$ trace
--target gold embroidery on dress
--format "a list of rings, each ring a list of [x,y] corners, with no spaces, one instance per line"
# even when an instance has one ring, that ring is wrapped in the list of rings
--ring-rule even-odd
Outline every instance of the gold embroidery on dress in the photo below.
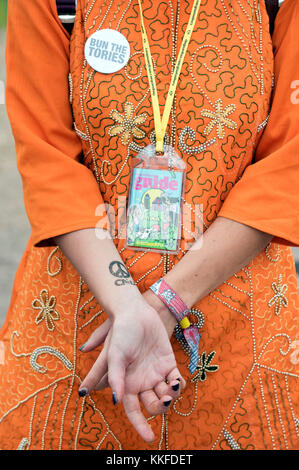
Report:
[[[43,346],[36,349],[31,353],[16,353],[14,350],[13,341],[14,337],[20,337],[18,332],[14,331],[11,336],[11,353],[17,357],[30,357],[31,365],[36,372],[45,373],[48,369],[44,366],[37,364],[37,358],[42,354],[50,354],[55,356],[63,362],[66,368],[71,369],[71,374],[57,379],[49,384],[36,390],[7,411],[0,417],[0,423],[12,412],[25,403],[32,404],[31,416],[29,426],[29,435],[20,442],[19,447],[26,449],[32,448],[32,439],[39,433],[42,424],[41,420],[34,418],[41,413],[36,413],[37,409],[36,405],[38,398],[43,391],[51,390],[51,393],[46,393],[47,397],[41,405],[44,408],[49,402],[42,433],[42,438],[41,447],[45,449],[46,435],[48,431],[47,441],[49,446],[52,450],[54,438],[59,441],[59,445],[55,445],[55,448],[62,448],[66,414],[70,410],[71,396],[73,393],[77,397],[77,392],[74,388],[75,380],[79,385],[82,380],[76,373],[77,339],[77,329],[78,331],[77,319],[79,307],[79,301],[81,297],[81,289],[83,285],[82,279],[80,276],[76,307],[74,313],[74,359],[73,364],[66,356],[56,349],[49,346]],[[98,450],[104,442],[107,436],[111,436],[120,450],[122,445],[110,428],[109,424],[90,396],[83,399],[81,410],[78,408],[79,418],[76,425],[77,427],[73,446],[75,451],[77,447],[79,437],[82,426],[82,418],[84,411],[84,404],[88,403],[92,410],[100,415],[106,428],[102,430],[97,447]],[[59,393],[59,399],[55,401],[55,393],[59,383],[63,388]],[[50,414],[53,406],[57,407],[53,418],[50,420]],[[73,422],[76,423],[76,418],[73,413]],[[51,423],[51,430],[48,428]]]
[[[285,294],[288,289],[287,283],[282,285],[282,274],[280,274],[277,283],[275,282],[272,283],[272,288],[274,292],[274,296],[269,300],[268,304],[269,308],[275,305],[275,309],[274,310],[276,315],[279,315],[281,312],[281,308],[284,307],[286,308],[288,305],[288,301],[285,295]]]
[[[227,116],[231,114],[236,110],[236,106],[233,104],[228,105],[223,109],[222,99],[218,99],[215,103],[214,107],[215,111],[208,110],[206,109],[202,109],[201,114],[203,117],[207,117],[211,119],[211,122],[207,125],[203,131],[204,135],[209,135],[216,125],[216,129],[217,135],[219,139],[223,139],[225,136],[225,131],[224,127],[227,127],[231,129],[236,129],[237,125],[233,120],[227,118]]]
[[[43,289],[40,293],[40,299],[35,298],[32,302],[32,307],[35,309],[40,310],[35,320],[35,322],[38,326],[41,322],[45,320],[47,327],[49,331],[54,331],[55,327],[54,321],[58,321],[60,318],[58,311],[54,308],[56,304],[56,298],[53,294],[49,300],[49,295],[47,289]]]
[[[173,407],[174,412],[179,415],[185,417],[190,416],[194,410],[196,406],[197,402],[198,392],[198,381],[195,381],[194,392],[194,401],[190,410],[186,412],[179,411],[177,408],[177,403],[181,401],[183,398],[183,396],[178,397],[175,401]]]
[[[220,293],[221,293],[223,297],[225,297],[232,300],[233,302],[237,303],[246,310],[248,310],[246,303],[243,303],[245,302],[238,299],[233,298],[232,296],[224,293],[220,288],[217,288],[213,290]]]
[[[47,260],[47,271],[49,276],[53,277],[59,274],[62,270],[62,259],[57,256],[55,256],[55,258],[59,266],[57,270],[58,271],[51,272],[50,267],[54,254],[59,250],[59,247],[56,247],[50,254]]]
[[[69,90],[69,101],[71,105],[73,101],[73,84],[72,77],[71,73],[68,74]]]
[[[108,171],[109,170],[107,169],[112,167],[111,161],[106,159],[102,161],[101,167],[100,169],[102,181],[107,185],[111,185],[116,182],[119,177],[123,171],[128,162],[130,154],[130,146],[128,146],[127,150],[127,154],[122,164],[115,177],[110,181],[106,179],[105,175]]]
[[[286,339],[288,343],[288,348],[286,352],[284,352],[280,347],[279,351],[282,356],[286,356],[289,352],[291,347],[291,340],[289,336],[285,333],[278,333],[270,338],[265,344],[262,349],[257,359],[260,360],[265,350],[271,342],[277,338],[286,338]]]
[[[232,310],[233,310],[239,313],[243,316],[248,320],[250,320],[250,318],[241,310],[237,309],[237,308],[232,306],[228,303],[222,300],[213,293],[215,291],[211,292],[210,292],[209,296],[214,298],[218,301]]]
[[[224,430],[224,436],[232,450],[240,450],[240,447],[237,442],[230,433],[226,430]]]
[[[286,375],[284,376],[285,384],[285,388],[288,400],[289,406],[289,407],[293,421],[295,425],[295,429],[297,437],[299,437],[299,419],[297,418],[296,417],[292,400],[290,394],[290,392],[288,380],[288,376]]]
[[[35,450],[37,445],[38,445],[38,435],[40,431],[40,425],[41,423],[43,410],[47,402],[49,395],[47,394],[45,394],[43,398],[43,400],[39,407],[39,410],[37,414],[37,422],[35,426],[34,439],[34,443],[32,449],[33,450]]]
[[[86,318],[90,313],[93,309],[98,309],[99,307],[97,300],[93,294],[90,298],[83,303],[79,309],[80,312],[79,317],[85,320]],[[104,312],[104,311],[105,310],[101,309],[95,313],[94,314],[90,319],[83,324],[77,327],[80,331],[81,330],[88,325],[93,322],[95,318],[96,318]],[[90,292],[88,286],[85,290],[84,287],[84,282],[82,283],[81,296],[82,297],[83,297],[85,293],[89,293]],[[93,305],[91,302],[94,301]]]
[[[55,383],[52,389],[51,396],[50,405],[49,403],[48,411],[46,417],[45,423],[43,428],[42,439],[42,443],[41,450],[44,450],[45,446],[45,434],[47,429],[50,413],[53,405],[55,393],[55,391],[57,387],[57,383]]]
[[[72,339],[74,346],[74,368],[73,373],[65,377],[61,378],[42,388],[36,391],[25,399],[21,401],[7,412],[0,420],[1,421],[12,411],[16,409],[22,404],[28,402],[28,406],[32,405],[32,413],[30,423],[29,441],[25,436],[20,443],[18,447],[29,448],[35,430],[33,420],[36,407],[37,394],[44,390],[52,391],[49,397],[49,406],[43,430],[42,441],[42,448],[45,447],[47,429],[52,424],[52,430],[51,435],[47,438],[51,437],[51,446],[53,441],[53,436],[54,436],[60,433],[60,449],[62,445],[62,437],[65,443],[65,436],[63,436],[63,431],[64,427],[67,422],[66,415],[69,403],[73,406],[76,398],[72,397],[73,401],[70,403],[70,397],[72,392],[76,393],[76,390],[73,390],[74,380],[80,381],[81,379],[74,372],[76,366],[77,332],[78,328],[76,314],[77,316],[79,308],[77,302],[74,314],[75,329],[74,336]],[[257,363],[257,360],[260,359],[268,344],[278,336],[277,334],[269,340],[264,346],[257,359],[256,348],[254,318],[252,289],[250,294],[227,282],[226,283],[232,287],[241,291],[250,297],[250,320],[252,327],[252,338],[254,362],[250,371],[241,386],[240,391],[235,401],[227,412],[227,416],[224,418],[225,422],[220,434],[216,440],[214,446],[214,448],[219,440],[219,436],[224,435],[229,439],[227,432],[229,420],[232,419],[234,410],[236,405],[240,399],[249,378],[252,378],[253,373],[258,370],[259,374],[268,367]],[[75,410],[73,411],[71,424],[76,432],[74,443],[74,447],[77,448],[82,424],[82,420],[84,409],[87,400],[85,396],[81,403],[81,407],[78,407],[78,414],[79,418],[75,421]],[[288,384],[288,376],[299,377],[294,374],[286,373],[279,371],[273,371],[278,374],[285,379],[285,381],[289,406],[292,412],[292,417],[296,427],[297,436],[298,434],[298,421],[293,408],[290,396]],[[92,400],[90,400],[94,411],[98,411],[101,415],[106,427],[100,437],[96,448],[99,449],[106,438],[110,433],[114,437],[120,449],[121,448],[121,444],[111,431],[107,422]],[[160,449],[165,438],[165,447],[168,448],[168,415],[163,415],[161,418],[161,438],[159,446]],[[194,384],[195,396],[195,400],[190,412],[184,414],[178,411],[175,406],[173,408],[175,413],[182,416],[189,416],[194,410],[196,405],[198,384],[203,386],[198,379]],[[270,413],[267,409],[267,397],[264,393],[264,386],[261,380],[260,385],[260,393],[262,397],[264,409],[269,423],[271,418]],[[102,13],[102,11],[108,11],[113,2],[105,1],[101,5],[100,13],[94,18],[94,22],[90,29],[95,25],[96,20]],[[91,12],[92,8],[97,4],[96,0],[85,1],[85,6],[88,10],[87,15]],[[55,249],[48,258],[48,274],[53,277],[61,271],[51,273],[49,268],[50,264],[57,249]],[[63,379],[65,382],[64,387],[58,394],[57,400],[55,399],[55,392],[59,383],[62,383]],[[247,279],[243,278],[239,273],[233,276],[246,284]],[[50,420],[50,414],[53,407],[56,406],[55,419],[55,423],[52,416]],[[93,152],[91,138],[88,133],[86,134],[88,141],[90,138],[91,148],[88,153]],[[30,356],[31,353],[18,354],[14,353],[17,357]],[[85,306],[88,304],[85,302],[79,311],[85,312]],[[137,259],[142,261],[143,254],[132,262],[134,265],[137,261]],[[213,70],[207,66],[209,65],[203,64],[205,68],[211,72],[217,69]],[[287,354],[284,349],[280,349],[282,356]],[[124,10],[117,27],[119,27],[125,11]],[[84,116],[84,109],[83,111],[83,118],[87,128],[88,124],[88,120],[85,121]],[[183,396],[176,401],[177,404],[180,400],[185,401]],[[175,129],[175,119],[173,119],[173,123],[172,130]],[[270,261],[274,261],[275,258],[271,259],[268,256],[266,251],[266,256]],[[270,429],[271,438],[274,440],[272,430]],[[168,269],[170,264],[169,259],[164,263],[168,264]],[[173,132],[171,138],[175,139],[175,132]],[[180,249],[180,254],[185,254],[184,250]],[[88,90],[88,83],[85,89],[86,95]],[[256,0],[252,3],[256,7],[257,3]],[[101,24],[102,25],[106,17],[106,13]],[[91,79],[92,73],[91,73],[87,80]],[[217,128],[216,121],[213,126]],[[276,386],[279,386],[279,382],[276,382]],[[87,322],[90,323],[95,317]],[[38,364],[34,363],[39,367],[43,367]],[[136,111],[138,106],[135,106],[135,113]],[[114,14],[114,19],[118,15]],[[288,335],[280,335],[282,336],[286,336],[286,340]],[[128,6],[132,3],[131,2],[128,2]],[[247,4],[251,6],[248,0]],[[133,77],[127,77],[133,80]],[[173,117],[176,115],[173,111]],[[59,258],[56,258],[59,264]],[[292,342],[289,349],[292,348]],[[221,66],[220,62],[218,71]],[[171,1],[170,2],[171,9],[172,8]],[[153,268],[148,272],[151,272],[154,268]],[[238,24],[241,28],[241,23]],[[179,0],[178,2],[178,9],[179,7]],[[86,22],[87,16],[85,19],[85,24]],[[39,299],[36,299],[39,303]],[[26,436],[27,432],[24,433]],[[81,90],[83,90],[83,85]]]
[[[195,131],[189,126],[185,126],[182,130],[179,139],[179,144],[184,153],[189,154],[195,154],[203,152],[210,146],[214,144],[216,142],[216,138],[215,137],[197,145],[194,147],[192,147],[186,143],[186,137],[194,142],[195,138]]]
[[[279,260],[280,254],[280,248],[278,244],[276,244],[269,242],[264,251],[265,251],[265,254],[268,260],[275,263],[276,262]],[[272,257],[269,253],[269,252],[271,248],[276,248],[276,257]]]
[[[63,363],[68,370],[73,370],[73,364],[69,360],[63,353],[56,349],[52,347],[48,346],[42,346],[37,348],[32,352],[24,353],[26,352],[20,353],[16,353],[14,349],[14,344],[13,344],[15,335],[19,339],[20,335],[18,331],[13,331],[11,335],[10,342],[10,349],[13,356],[18,357],[30,357],[30,364],[34,371],[44,374],[48,369],[44,366],[37,363],[38,357],[43,354],[48,354],[56,357],[63,362]]]
[[[237,23],[241,30],[241,33],[236,26],[225,4],[224,0],[220,0],[223,8],[231,25],[238,37],[242,45],[248,56],[251,69],[260,86],[260,94],[264,95],[264,72],[263,49],[263,26],[262,17],[259,0],[255,0],[251,6],[251,15],[246,12],[240,1],[237,2],[250,23],[250,38],[246,32],[242,23],[243,23],[233,6],[233,2],[229,0],[229,6],[232,13],[235,17]],[[256,33],[254,30],[253,20],[258,23],[259,33],[259,41],[256,43]],[[259,64],[254,61],[253,48],[259,56],[260,63]],[[246,41],[244,38],[245,35]]]
[[[86,134],[79,130],[75,122],[74,121],[73,125],[76,133],[82,140],[87,141],[89,140],[88,136]]]
[[[29,442],[27,438],[23,438],[20,443],[17,449],[18,450],[26,450],[28,447]]]
[[[47,354],[52,355],[56,357],[61,360],[67,369],[71,371],[73,370],[73,365],[64,354],[52,347],[48,346],[44,346],[38,348],[33,351],[30,357],[30,363],[33,369],[38,372],[43,374],[47,372],[48,370],[45,366],[38,364],[37,361],[38,357],[43,354]]]
[[[132,134],[136,139],[141,139],[145,137],[145,132],[138,127],[146,121],[147,117],[145,113],[133,117],[134,113],[134,107],[132,103],[126,102],[124,106],[124,114],[119,113],[116,109],[111,110],[110,117],[114,120],[116,124],[111,127],[108,132],[111,137],[121,134],[121,141],[123,145],[128,145],[131,139]]]

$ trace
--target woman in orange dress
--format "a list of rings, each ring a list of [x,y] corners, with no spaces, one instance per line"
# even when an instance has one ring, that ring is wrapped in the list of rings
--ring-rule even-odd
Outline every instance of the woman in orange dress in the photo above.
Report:
[[[176,449],[299,449],[298,293],[295,268],[290,246],[299,246],[298,143],[298,44],[296,36],[299,17],[299,1],[285,0],[278,14],[272,44],[264,1],[203,0],[180,75],[166,137],[186,164],[183,230],[178,254],[128,250],[117,226],[123,213],[119,204],[128,196],[131,159],[155,138],[152,104],[143,51],[138,0],[114,1],[79,0],[73,32],[70,38],[58,20],[55,0],[10,0],[8,14],[6,103],[16,145],[18,168],[22,176],[25,206],[33,230],[15,277],[8,316],[1,330],[0,401],[0,449],[111,449]],[[193,4],[185,0],[156,2],[146,0],[141,4],[153,60],[160,104],[163,110],[173,68]],[[125,67],[110,75],[93,70],[84,58],[84,43],[95,31],[107,28],[122,32],[131,46],[131,56]],[[192,376],[188,369],[190,353],[170,312],[149,288],[157,279],[164,278],[191,310],[191,319],[200,326],[199,361]],[[126,353],[118,353],[116,345],[128,350],[130,340],[137,372],[132,377],[141,383],[142,362],[137,353],[149,361],[143,372],[151,377],[146,386],[132,387],[128,370],[119,366]],[[113,260],[126,266],[133,283],[116,288],[108,267]],[[113,232],[113,240],[96,238],[94,229],[100,226],[99,233]],[[157,383],[162,369],[168,377],[168,383]],[[118,404],[113,404],[110,392],[117,389]],[[204,233],[201,238],[195,229],[202,224]],[[152,357],[157,346],[157,369]],[[274,84],[271,114],[269,108]]]

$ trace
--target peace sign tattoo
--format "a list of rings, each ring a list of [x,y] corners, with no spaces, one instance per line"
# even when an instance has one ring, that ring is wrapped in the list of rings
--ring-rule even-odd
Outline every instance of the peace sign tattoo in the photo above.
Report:
[[[123,263],[119,261],[114,261],[109,264],[109,270],[111,274],[117,278],[119,278],[115,281],[115,285],[120,286],[128,284],[130,285],[134,285],[134,283],[130,278],[130,274],[124,263]]]

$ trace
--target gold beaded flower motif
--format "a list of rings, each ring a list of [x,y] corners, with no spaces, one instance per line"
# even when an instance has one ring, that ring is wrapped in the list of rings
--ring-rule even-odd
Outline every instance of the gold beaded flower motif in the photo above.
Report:
[[[203,117],[207,117],[211,119],[211,121],[205,128],[203,133],[208,136],[216,125],[217,135],[219,139],[223,139],[225,135],[225,131],[224,127],[227,127],[231,129],[235,129],[238,125],[232,120],[227,118],[227,116],[234,112],[237,107],[233,104],[229,104],[223,109],[222,99],[218,99],[215,103],[215,111],[204,109],[200,112]]]
[[[52,332],[55,328],[54,322],[60,319],[59,313],[55,310],[56,300],[55,296],[52,295],[49,300],[49,295],[47,290],[43,289],[40,293],[40,299],[37,298],[33,300],[32,304],[32,308],[40,310],[34,322],[38,325],[44,320],[45,320],[47,328]]]
[[[114,136],[122,134],[121,141],[123,145],[128,145],[132,134],[136,139],[141,139],[145,137],[145,132],[138,127],[146,121],[147,115],[144,113],[134,117],[134,107],[132,103],[126,101],[124,108],[124,114],[119,113],[116,109],[113,109],[110,114],[110,117],[114,120],[116,124],[111,127],[108,132],[110,136]]]
[[[288,289],[288,288],[287,284],[282,284],[282,276],[283,275],[279,274],[278,282],[273,282],[272,284],[272,288],[274,292],[274,296],[269,300],[268,305],[270,307],[275,306],[274,310],[276,315],[279,315],[281,311],[282,307],[287,307],[288,305],[288,300],[285,295],[285,294]]]

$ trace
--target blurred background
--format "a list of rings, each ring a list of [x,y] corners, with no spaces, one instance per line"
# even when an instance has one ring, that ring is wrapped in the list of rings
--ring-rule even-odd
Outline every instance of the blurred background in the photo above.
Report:
[[[30,232],[30,228],[25,211],[23,201],[21,180],[17,170],[14,144],[6,111],[5,106],[3,93],[5,81],[5,28],[7,8],[7,0],[0,0],[0,327],[2,326],[8,309],[12,286],[15,274],[17,268],[26,245]],[[296,262],[298,277],[299,279],[299,248],[293,249]]]
[[[15,273],[24,250],[31,230],[27,218],[24,207],[21,180],[16,167],[16,160],[14,144],[6,112],[2,91],[4,87],[5,79],[5,25],[7,6],[7,0],[0,0],[0,328],[5,319],[9,303],[11,291]]]

